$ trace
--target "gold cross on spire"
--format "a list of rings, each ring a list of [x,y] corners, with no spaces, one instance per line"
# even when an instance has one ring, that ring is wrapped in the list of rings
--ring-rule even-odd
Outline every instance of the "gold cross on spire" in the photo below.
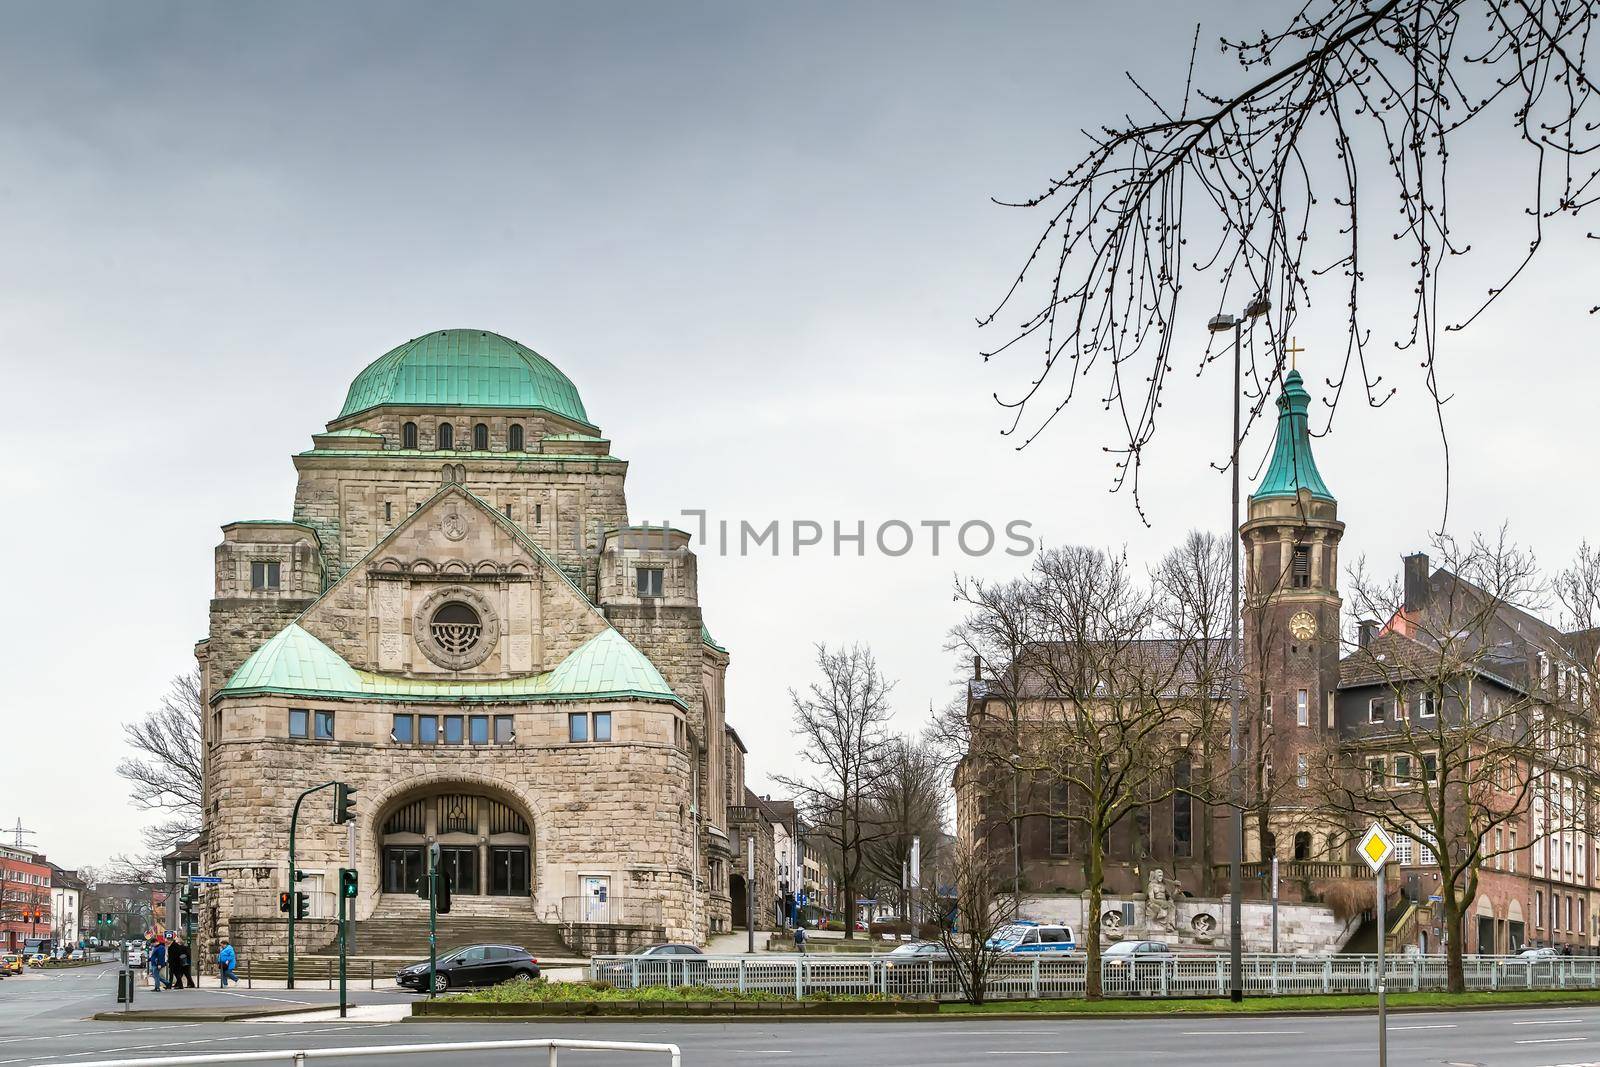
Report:
[[[1297,369],[1297,355],[1305,350],[1298,346],[1297,339],[1292,337],[1290,345],[1283,351],[1291,356],[1291,369]]]

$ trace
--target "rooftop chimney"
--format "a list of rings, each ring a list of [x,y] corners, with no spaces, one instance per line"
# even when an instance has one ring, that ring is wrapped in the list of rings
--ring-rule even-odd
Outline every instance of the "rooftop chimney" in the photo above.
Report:
[[[1417,552],[1403,558],[1403,609],[1407,612],[1414,612],[1422,609],[1428,597],[1428,584],[1430,573],[1429,558],[1426,553]]]
[[[1358,646],[1362,648],[1368,647],[1377,635],[1379,624],[1376,620],[1369,620],[1358,621]]]
[[[973,680],[978,681],[982,679],[981,662],[981,656],[974,654],[973,659]]]

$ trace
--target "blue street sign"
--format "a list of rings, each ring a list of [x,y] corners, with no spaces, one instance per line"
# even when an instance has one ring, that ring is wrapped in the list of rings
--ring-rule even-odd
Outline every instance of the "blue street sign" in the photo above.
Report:
[[[220,876],[209,876],[191,875],[188,879],[189,884],[194,885],[214,885],[221,884],[223,880]]]

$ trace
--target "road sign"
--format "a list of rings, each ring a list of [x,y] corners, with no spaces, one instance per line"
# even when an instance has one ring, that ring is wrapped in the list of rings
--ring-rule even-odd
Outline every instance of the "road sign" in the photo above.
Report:
[[[188,879],[189,884],[194,885],[218,885],[222,883],[223,879],[219,876],[209,876],[191,875]]]
[[[1379,824],[1373,823],[1359,842],[1358,850],[1372,871],[1377,872],[1383,868],[1395,850],[1394,842]]]

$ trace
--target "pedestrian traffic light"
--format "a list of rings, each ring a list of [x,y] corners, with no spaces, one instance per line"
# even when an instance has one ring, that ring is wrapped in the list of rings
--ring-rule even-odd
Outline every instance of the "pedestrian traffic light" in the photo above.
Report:
[[[302,892],[297,892],[294,894],[295,900],[295,910],[294,914],[297,919],[303,919],[307,918],[309,914],[310,898],[308,893]]]
[[[291,892],[280,892],[278,896],[279,912],[286,913],[290,912],[291,898]]]
[[[429,875],[423,874],[418,879],[416,895],[423,900],[428,900],[430,896]]]
[[[349,822],[353,817],[353,800],[356,790],[345,783],[335,783],[335,794],[333,820],[334,824],[341,824]]]
[[[346,898],[355,898],[358,893],[358,873],[356,869],[342,868],[340,872],[340,894]]]

